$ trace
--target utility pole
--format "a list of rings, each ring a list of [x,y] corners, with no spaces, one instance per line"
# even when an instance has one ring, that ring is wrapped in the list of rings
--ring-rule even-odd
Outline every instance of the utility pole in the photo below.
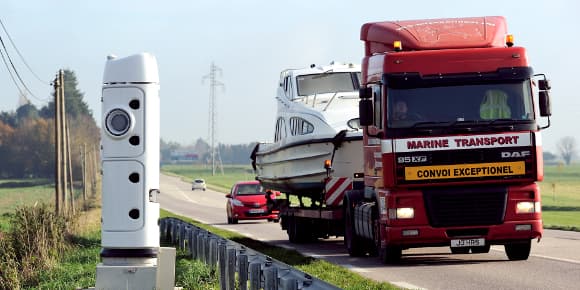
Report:
[[[86,211],[87,190],[87,161],[86,144],[82,144],[84,145],[80,148],[81,171],[82,173],[83,198],[83,207]]]
[[[61,202],[64,212],[68,214],[68,209],[67,202],[68,194],[67,171],[67,149],[68,145],[66,141],[66,114],[65,107],[64,84],[64,74],[63,69],[59,70],[60,92],[60,115],[61,123],[60,121],[61,129],[61,136],[62,148],[61,146],[62,154],[62,159],[61,157],[62,165],[62,183],[63,193]]]
[[[62,213],[61,203],[62,187],[61,179],[62,181],[61,152],[62,154],[61,145],[61,134],[60,103],[60,78],[58,74],[53,82],[54,88],[54,107],[55,113],[54,117],[55,133],[55,211],[58,216]]]
[[[221,157],[219,153],[219,148],[216,147],[217,115],[216,93],[215,91],[217,86],[221,86],[223,90],[225,85],[216,79],[216,72],[222,73],[221,68],[217,67],[212,61],[210,68],[210,74],[203,77],[202,82],[208,77],[210,81],[209,112],[210,116],[209,117],[208,136],[210,140],[211,152],[212,172],[212,176],[215,175],[216,168],[218,164],[216,164],[216,157],[218,157],[219,167],[220,167],[222,175],[224,174],[223,165],[221,161]]]
[[[70,190],[70,213],[74,214],[75,212],[74,191],[74,184],[72,170],[72,158],[71,154],[70,137],[70,128],[68,122],[66,122],[66,137],[67,149],[66,153],[68,164],[68,175],[70,183],[69,182]]]

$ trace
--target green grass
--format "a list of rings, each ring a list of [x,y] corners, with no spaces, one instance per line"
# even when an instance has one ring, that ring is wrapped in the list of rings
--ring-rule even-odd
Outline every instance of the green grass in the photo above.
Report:
[[[100,262],[100,258],[99,254],[101,249],[100,242],[100,229],[93,229],[91,232],[73,237],[72,246],[66,250],[54,268],[48,271],[40,271],[37,280],[38,284],[26,288],[28,289],[75,289],[93,287],[95,286],[96,269],[96,265]]]
[[[161,217],[175,217],[209,231],[220,236],[244,245],[248,247],[301,270],[309,274],[343,289],[399,289],[389,284],[377,282],[350,271],[340,266],[322,260],[304,256],[296,251],[270,245],[266,243],[248,238],[236,233],[202,224],[196,221],[186,217],[177,215],[162,209],[161,212]]]
[[[541,196],[542,198],[544,227],[549,228],[575,230],[580,230],[580,165],[572,165],[568,166],[548,166],[544,167],[544,181],[540,183]]]
[[[31,205],[37,202],[45,202],[49,200],[54,196],[54,188],[50,183],[45,185],[37,185],[29,187],[25,187],[5,188],[0,187],[0,215],[8,212],[12,212],[16,207],[26,205]]]

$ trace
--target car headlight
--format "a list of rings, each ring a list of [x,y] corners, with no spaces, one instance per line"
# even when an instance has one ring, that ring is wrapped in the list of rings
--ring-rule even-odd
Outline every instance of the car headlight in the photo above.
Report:
[[[232,204],[235,206],[243,206],[243,203],[240,201],[236,199],[232,199]]]

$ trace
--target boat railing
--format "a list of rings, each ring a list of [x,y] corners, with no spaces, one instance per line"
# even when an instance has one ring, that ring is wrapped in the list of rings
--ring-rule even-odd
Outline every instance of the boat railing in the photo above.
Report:
[[[303,96],[298,97],[291,100],[293,102],[300,102],[302,103],[315,109],[316,105],[323,105],[324,103],[324,106],[321,111],[326,111],[329,107],[337,98],[340,99],[352,99],[348,96],[338,95],[342,92],[336,92],[329,98],[327,98],[320,100],[320,94],[318,94]],[[354,97],[352,97],[358,99],[358,96]],[[317,100],[319,100],[318,104]]]

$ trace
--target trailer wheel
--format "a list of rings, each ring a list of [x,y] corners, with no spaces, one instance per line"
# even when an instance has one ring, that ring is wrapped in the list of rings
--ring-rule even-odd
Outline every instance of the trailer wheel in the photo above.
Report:
[[[513,261],[520,260],[527,260],[529,256],[531,248],[531,240],[528,240],[524,242],[507,244],[505,246],[504,245],[506,254],[509,260]]]
[[[300,224],[299,219],[299,218],[293,216],[289,216],[288,219],[288,224],[287,233],[289,238],[289,242],[298,244],[299,243],[304,243],[307,239],[307,233],[308,229],[304,228],[304,226]]]

